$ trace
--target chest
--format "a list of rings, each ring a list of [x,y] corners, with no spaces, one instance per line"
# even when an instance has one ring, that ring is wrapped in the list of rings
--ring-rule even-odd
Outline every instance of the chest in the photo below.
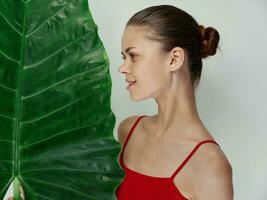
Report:
[[[153,176],[160,177],[170,177],[173,173],[183,161],[188,153],[189,149],[187,146],[185,149],[185,145],[178,144],[174,142],[167,142],[163,141],[155,142],[148,142],[144,140],[141,140],[137,138],[131,138],[124,150],[124,164],[128,167],[142,173]]]
[[[132,142],[129,141],[124,151],[124,164],[129,168],[139,173],[155,177],[171,177],[181,164],[184,160],[188,153],[190,148],[184,148],[184,145],[180,145],[173,143],[158,143],[154,144],[150,143],[144,143],[140,141],[134,141]],[[192,164],[183,167],[183,170],[176,175],[173,181],[175,187],[179,188],[180,192],[189,199],[193,199],[192,196],[192,182],[194,174],[193,173],[193,168]]]

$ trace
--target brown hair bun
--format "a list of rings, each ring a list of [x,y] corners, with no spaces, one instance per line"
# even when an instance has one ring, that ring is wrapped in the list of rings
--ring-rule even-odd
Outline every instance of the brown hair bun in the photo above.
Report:
[[[206,28],[202,25],[199,26],[201,37],[202,47],[201,52],[201,56],[202,58],[206,58],[206,57],[214,55],[216,53],[218,46],[218,45],[220,38],[219,34],[216,29],[212,27],[208,27]]]

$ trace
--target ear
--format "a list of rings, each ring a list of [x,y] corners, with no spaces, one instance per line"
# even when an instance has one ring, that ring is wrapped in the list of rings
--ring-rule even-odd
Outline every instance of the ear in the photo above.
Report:
[[[175,47],[170,51],[169,64],[170,71],[174,71],[178,69],[183,65],[184,59],[184,49],[183,49],[180,47]]]

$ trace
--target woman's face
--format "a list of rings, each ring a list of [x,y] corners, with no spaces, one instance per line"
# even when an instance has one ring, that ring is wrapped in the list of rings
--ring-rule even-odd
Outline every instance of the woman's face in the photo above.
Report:
[[[124,60],[123,64],[119,68],[120,73],[125,73],[125,79],[129,81],[137,81],[128,88],[128,89],[133,100],[138,100],[145,99],[151,97],[155,98],[168,86],[170,79],[170,72],[167,67],[167,63],[169,60],[166,53],[161,50],[162,45],[158,42],[145,38],[145,29],[137,26],[127,26],[123,34],[121,42],[122,47],[122,55]]]

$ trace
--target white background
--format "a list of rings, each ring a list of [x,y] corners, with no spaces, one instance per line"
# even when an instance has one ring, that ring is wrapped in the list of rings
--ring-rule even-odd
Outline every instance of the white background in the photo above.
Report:
[[[163,4],[169,4],[179,7],[193,16],[199,23],[216,28],[220,34],[220,49],[216,55],[203,60],[202,78],[196,95],[198,110],[204,123],[226,154],[233,168],[234,191],[236,200],[267,200],[267,134],[266,130],[267,120],[267,65],[267,1],[261,0],[249,1],[233,0],[203,0],[199,1],[187,0],[182,1],[174,0],[97,0],[89,1],[89,6],[99,30],[99,34],[105,46],[110,58],[110,70],[113,82],[112,91],[112,109],[116,116],[116,126],[114,130],[114,137],[117,138],[117,128],[120,121],[129,116],[145,114],[152,115],[157,112],[157,106],[153,99],[142,101],[132,101],[126,88],[125,76],[117,71],[122,62],[121,55],[121,37],[127,20],[136,12],[148,6]]]

